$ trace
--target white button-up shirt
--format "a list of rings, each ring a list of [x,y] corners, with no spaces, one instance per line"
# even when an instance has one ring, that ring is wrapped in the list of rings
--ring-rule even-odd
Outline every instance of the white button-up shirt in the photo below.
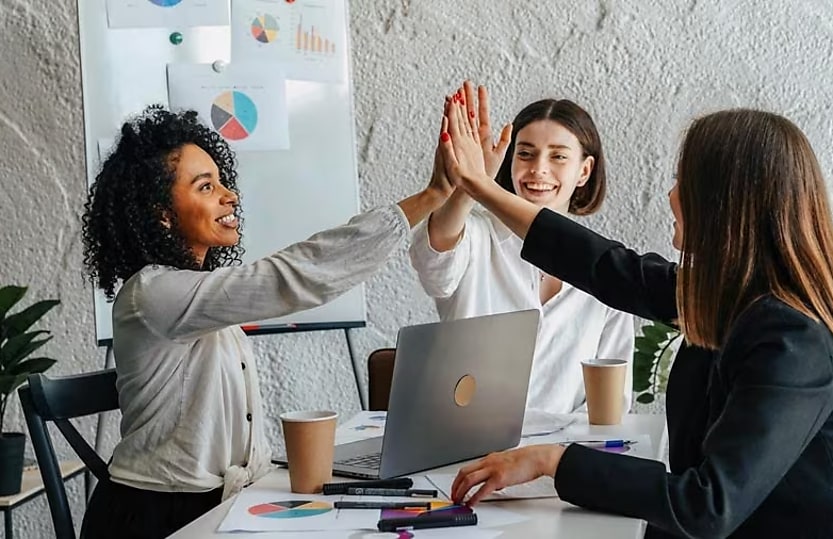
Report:
[[[583,407],[585,400],[581,360],[597,357],[633,360],[634,325],[632,316],[608,307],[591,296],[565,282],[558,293],[542,305],[540,298],[541,271],[520,257],[523,241],[490,213],[477,206],[468,216],[462,238],[453,249],[439,253],[430,246],[426,222],[415,229],[410,252],[411,261],[425,290],[435,301],[440,319],[446,320],[536,308],[541,315],[527,401],[527,408],[553,413],[568,413]],[[632,375],[629,367],[624,393],[626,411],[630,408]]]
[[[127,280],[117,295],[113,310],[113,340],[121,414],[121,436],[109,468],[113,480],[131,486],[154,491],[201,492],[224,486],[225,498],[268,471],[272,447],[266,440],[257,371],[252,346],[238,325],[278,317],[324,304],[369,278],[409,237],[409,223],[397,205],[356,216],[345,225],[332,229],[250,264],[207,271],[194,271],[162,266],[147,266]]]

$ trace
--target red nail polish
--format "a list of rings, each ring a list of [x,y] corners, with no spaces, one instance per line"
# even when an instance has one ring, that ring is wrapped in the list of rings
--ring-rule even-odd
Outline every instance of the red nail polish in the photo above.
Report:
[[[472,119],[473,117],[474,119],[475,115],[474,111],[469,111],[469,115]]]
[[[447,142],[450,140],[450,136],[447,132],[443,132],[440,137],[442,142]]]

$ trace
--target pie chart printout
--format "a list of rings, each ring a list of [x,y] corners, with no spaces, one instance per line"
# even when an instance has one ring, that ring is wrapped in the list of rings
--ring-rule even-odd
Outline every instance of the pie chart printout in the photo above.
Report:
[[[243,92],[235,90],[230,90],[222,93],[214,99],[211,109],[211,121],[215,130],[227,140],[236,141],[245,139],[250,136],[257,126],[258,118],[257,108],[253,100]]]
[[[251,28],[251,34],[256,40],[262,43],[270,43],[276,40],[279,29],[278,24],[275,18],[267,13],[262,15],[258,16],[252,21]]]
[[[278,501],[255,505],[248,508],[250,514],[258,517],[276,519],[285,519],[306,518],[330,512],[334,509],[330,503],[305,500],[293,500],[291,501]]]

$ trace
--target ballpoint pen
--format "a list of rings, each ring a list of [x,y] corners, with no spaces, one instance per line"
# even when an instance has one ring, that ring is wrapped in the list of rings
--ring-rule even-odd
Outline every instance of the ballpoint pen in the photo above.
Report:
[[[431,502],[395,502],[373,501],[337,501],[332,504],[335,509],[418,509],[427,510],[431,508]]]
[[[425,489],[402,489],[380,488],[372,488],[356,487],[354,488],[348,488],[346,494],[351,495],[380,496],[424,496],[437,497],[437,490]]]
[[[325,483],[323,486],[323,494],[328,495],[346,495],[349,488],[376,488],[399,489],[407,489],[413,486],[413,479],[405,478],[353,482]]]
[[[611,448],[622,447],[636,443],[634,440],[611,439],[609,440],[576,440],[566,442],[568,443],[574,443],[588,447],[595,448]]]

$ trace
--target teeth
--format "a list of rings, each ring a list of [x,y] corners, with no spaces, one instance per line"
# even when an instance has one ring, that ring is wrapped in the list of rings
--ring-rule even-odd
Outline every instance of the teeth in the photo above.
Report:
[[[223,224],[230,224],[234,222],[235,218],[234,214],[230,214],[219,219],[217,219],[217,221]]]
[[[551,191],[555,189],[555,186],[549,184],[538,182],[530,182],[525,184],[525,187],[530,190]]]

